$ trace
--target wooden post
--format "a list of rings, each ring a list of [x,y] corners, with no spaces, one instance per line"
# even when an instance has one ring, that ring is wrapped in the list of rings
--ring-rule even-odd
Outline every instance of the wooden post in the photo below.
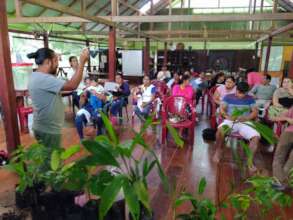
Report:
[[[110,81],[114,81],[115,77],[116,69],[116,29],[112,27],[110,27],[109,36],[109,40],[108,57],[108,71],[109,73],[108,78]]]
[[[258,54],[259,44],[258,41],[255,45],[255,67],[258,72],[258,64],[257,66],[258,62]]]
[[[144,50],[144,75],[149,75],[149,70],[150,58],[149,54],[150,46],[150,42],[149,38],[146,38]]]
[[[0,62],[0,97],[2,109],[4,117],[3,122],[4,120],[4,126],[6,142],[6,147],[7,151],[11,153],[20,143],[19,131],[18,126],[17,118],[16,101],[16,97],[13,83],[13,79],[11,65],[10,51],[9,44],[8,27],[6,7],[6,1],[0,1]]]
[[[292,79],[293,79],[293,50],[292,52],[291,60],[290,64],[290,68],[288,77]]]
[[[264,73],[267,74],[268,70],[269,60],[271,47],[272,45],[272,37],[269,37],[268,42],[268,44],[266,54],[266,58],[265,62]]]
[[[110,81],[114,81],[116,72],[116,28],[114,27],[108,27],[110,28],[109,31],[108,50],[108,71],[109,73],[108,78]],[[118,0],[111,0],[111,15],[113,16],[117,16]]]
[[[44,46],[45,48],[49,48],[49,42],[48,33],[46,32],[44,32],[43,35]]]
[[[163,66],[167,66],[168,60],[168,55],[167,46],[167,42],[165,42],[164,45],[164,57]]]
[[[91,57],[89,57],[88,62],[87,71],[90,72],[91,72]],[[88,40],[86,40],[86,47],[89,48],[90,48],[90,41]]]

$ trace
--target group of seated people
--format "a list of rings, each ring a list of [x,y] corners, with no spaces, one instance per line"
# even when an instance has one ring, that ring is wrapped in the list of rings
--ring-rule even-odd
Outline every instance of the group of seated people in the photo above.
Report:
[[[84,135],[83,128],[91,123],[97,130],[97,135],[102,134],[103,130],[103,124],[100,113],[101,111],[108,115],[112,123],[115,124],[122,118],[122,109],[128,102],[128,97],[130,94],[130,88],[127,82],[123,80],[122,74],[117,74],[115,77],[115,85],[116,87],[111,90],[106,90],[104,87],[105,82],[89,78],[91,77],[84,77],[77,90],[72,93],[73,99],[73,106],[78,108],[75,118],[75,125],[79,136],[82,141],[84,139]],[[78,62],[77,58],[73,56],[69,58],[70,65],[73,73],[78,66]],[[69,70],[67,74],[67,79],[71,79],[72,75]]]
[[[266,119],[273,122],[283,122],[286,128],[280,137],[279,142],[274,155],[273,170],[273,174],[281,180],[283,180],[288,174],[289,169],[293,167],[293,151],[291,151],[293,143],[292,135],[293,129],[293,85],[292,80],[288,78],[284,78],[280,88],[270,84],[271,82],[271,76],[267,74],[263,75],[259,73],[259,80],[235,83],[235,79],[231,76],[226,77],[224,81],[214,87],[213,101],[219,106],[218,111],[220,120],[216,135],[217,150],[214,156],[214,161],[219,161],[224,143],[224,125],[232,128],[232,132],[238,133],[242,137],[248,141],[251,150],[254,156],[259,144],[260,134],[254,129],[248,125],[249,121],[258,119],[258,117],[267,117]],[[240,109],[250,109],[241,116],[237,118],[233,118],[232,113],[235,108]],[[253,173],[257,168],[253,165],[250,169]],[[265,114],[259,114],[260,111],[267,113]]]
[[[249,121],[261,119],[263,122],[265,117],[267,121],[274,122],[282,122],[284,128],[279,138],[278,145],[274,154],[273,171],[274,175],[282,181],[288,174],[289,169],[293,167],[293,151],[291,151],[293,144],[293,84],[291,78],[284,78],[279,88],[271,84],[271,76],[267,74],[262,74],[254,71],[249,73],[244,77],[235,79],[232,75],[226,76],[221,72],[211,78],[210,74],[196,73],[187,71],[183,74],[173,73],[173,79],[170,73],[165,67],[157,74],[157,80],[165,81],[170,90],[170,94],[176,96],[183,96],[188,99],[195,99],[197,104],[204,90],[213,90],[213,100],[218,107],[219,123],[216,136],[217,149],[213,159],[216,163],[220,160],[225,138],[224,131],[225,126],[232,128],[232,133],[237,134],[249,142],[249,146],[254,156],[258,148],[261,136],[255,129],[248,125]],[[234,109],[243,110],[244,113],[239,117],[235,118],[232,113]],[[252,173],[257,170],[254,164],[249,169]]]
[[[213,91],[213,100],[218,107],[218,113],[219,117],[216,135],[216,144],[217,148],[213,159],[216,163],[220,160],[225,138],[224,125],[232,128],[232,132],[236,133],[249,142],[249,146],[254,156],[258,148],[261,136],[255,129],[248,125],[249,121],[256,120],[260,117],[267,117],[270,121],[277,122],[282,122],[287,125],[284,131],[281,135],[274,157],[273,169],[274,175],[283,180],[287,174],[289,169],[293,167],[293,151],[291,152],[293,141],[293,87],[292,80],[284,77],[280,89],[271,84],[271,76],[267,74],[259,74],[257,79],[255,72],[249,79],[249,73],[246,79],[235,79],[232,75],[227,76],[223,73],[218,73],[213,78],[211,73],[197,73],[193,71],[187,71],[182,74],[175,72],[172,75],[165,67],[158,73],[156,81],[160,81],[165,84],[168,89],[168,95],[175,96],[183,96],[197,105],[205,90]],[[99,113],[100,110],[108,114],[112,120],[122,117],[122,108],[128,101],[128,96],[132,93],[134,107],[133,112],[142,122],[146,119],[154,109],[155,100],[159,100],[160,105],[163,102],[162,97],[158,97],[156,84],[152,82],[149,76],[144,76],[142,85],[135,87],[130,91],[129,85],[124,81],[122,75],[118,73],[115,80],[119,86],[115,92],[109,94],[100,83],[86,78],[84,81],[84,86],[81,91],[77,91],[80,105],[80,109],[77,113],[75,121],[80,138],[83,139],[83,127],[91,120],[97,127],[97,133],[101,134],[103,125]],[[242,115],[236,118],[232,114],[235,108],[239,110],[244,110]],[[255,164],[248,168],[253,172],[256,171]],[[157,112],[159,108],[155,108]],[[262,115],[258,113],[262,111]]]

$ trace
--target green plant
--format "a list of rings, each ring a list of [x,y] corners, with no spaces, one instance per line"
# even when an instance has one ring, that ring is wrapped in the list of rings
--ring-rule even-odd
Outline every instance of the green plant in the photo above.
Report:
[[[287,207],[291,207],[292,201],[291,196],[285,193],[274,188],[274,185],[281,184],[274,177],[270,177],[257,175],[248,178],[245,183],[249,184],[249,187],[243,190],[239,193],[234,193],[229,196],[229,200],[231,203],[233,208],[236,209],[237,213],[234,218],[243,220],[248,219],[247,216],[249,208],[254,205],[258,207],[259,213],[259,219],[264,219],[270,210],[275,206],[282,208]]]
[[[42,173],[42,179],[44,183],[52,189],[59,191],[63,189],[74,190],[81,190],[88,175],[88,174],[84,168],[77,166],[75,161],[69,163],[65,163],[65,161],[79,152],[80,152],[81,147],[76,145],[77,146],[72,146],[66,149],[62,148],[55,149],[51,154],[50,161],[50,169]],[[83,184],[76,184],[81,182]],[[78,175],[73,175],[78,173]]]
[[[90,153],[75,164],[90,169],[97,166],[106,166],[103,171],[97,174],[91,175],[85,187],[88,191],[90,193],[100,197],[101,201],[99,209],[99,218],[102,219],[106,214],[114,203],[117,196],[120,191],[123,193],[126,204],[134,220],[135,219],[139,219],[142,207],[148,211],[149,215],[151,214],[150,200],[148,190],[147,178],[151,171],[156,168],[163,184],[166,190],[168,189],[168,181],[157,157],[155,153],[144,140],[143,135],[148,127],[152,124],[152,117],[148,118],[138,133],[134,131],[134,136],[132,140],[121,142],[120,141],[107,117],[102,112],[101,115],[108,135],[100,135],[94,140],[87,140],[83,142],[84,147]],[[179,138],[175,130],[171,130],[171,133],[175,139],[175,142],[179,145],[184,143]],[[135,158],[133,154],[137,148],[142,148],[142,154],[140,158]],[[110,173],[109,169],[113,169]]]
[[[27,148],[22,147],[24,146],[19,146],[17,150],[13,152],[9,165],[4,166],[9,170],[17,174],[19,178],[19,182],[16,189],[20,192],[24,192],[26,188],[31,187],[42,182],[42,174],[48,167],[46,162],[48,158],[49,152],[47,148],[42,145],[38,144],[34,144]]]
[[[217,208],[215,204],[209,199],[206,199],[196,198],[202,195],[205,190],[206,184],[207,184],[205,178],[201,178],[199,182],[197,191],[193,194],[185,192],[181,193],[181,195],[176,199],[175,204],[175,208],[181,205],[186,202],[190,202],[192,206],[192,208],[190,212],[185,214],[180,214],[176,216],[176,219],[187,220],[211,220],[215,219],[216,211],[217,213]]]

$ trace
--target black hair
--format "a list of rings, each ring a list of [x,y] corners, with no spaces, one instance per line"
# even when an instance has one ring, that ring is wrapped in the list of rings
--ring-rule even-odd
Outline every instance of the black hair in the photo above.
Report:
[[[190,78],[190,76],[188,74],[184,74],[180,77],[179,84],[182,84],[185,80],[189,80]]]
[[[249,86],[247,82],[239,82],[238,84],[237,82],[237,87],[236,87],[238,91],[245,94],[246,93],[249,91]]]
[[[221,77],[226,75],[222,72],[217,73],[213,78],[212,78],[210,83],[210,87],[214,87],[217,83],[217,82],[220,77]]]
[[[69,58],[69,62],[72,62],[73,59],[77,59],[77,57],[75,56],[70,56]]]
[[[225,78],[227,79],[225,80],[230,79],[235,83],[236,81],[234,77],[233,76],[229,76]]]
[[[35,63],[38,65],[39,65],[43,64],[46,59],[53,59],[55,55],[55,52],[52,50],[48,48],[42,48],[38,49],[36,52],[28,54],[27,53],[27,57],[30,59],[34,59],[33,58],[35,59]]]
[[[267,74],[264,74],[264,78],[265,76],[266,80],[270,80],[271,82],[271,75]]]

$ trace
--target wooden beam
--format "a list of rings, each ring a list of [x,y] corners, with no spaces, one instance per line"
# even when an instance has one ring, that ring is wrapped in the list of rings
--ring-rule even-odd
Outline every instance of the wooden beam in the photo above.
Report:
[[[3,113],[4,117],[3,122],[4,120],[4,130],[6,142],[6,149],[10,154],[20,144],[20,140],[18,124],[17,116],[16,103],[16,94],[15,94],[13,78],[11,64],[11,60],[9,43],[8,28],[6,6],[6,1],[0,1],[0,62],[0,67],[1,71],[0,78],[0,99]]]
[[[179,22],[209,22],[248,21],[261,21],[284,20],[293,20],[293,13],[276,13],[274,14],[268,13],[249,15],[224,15],[226,14],[218,15],[171,15],[173,16],[165,15],[158,15],[136,16],[89,16],[91,15],[82,16],[80,13],[76,12],[71,9],[57,3],[53,6],[45,2],[44,4],[48,5],[52,10],[62,11],[69,10],[65,12],[76,17],[69,16],[49,17],[33,17],[13,18],[9,18],[9,24],[14,23],[65,23],[70,21],[75,23],[84,22],[95,22],[104,24],[110,26],[115,26],[115,23],[123,22],[144,23],[150,23],[154,22],[158,23]],[[24,0],[26,1],[33,2],[38,0]],[[57,5],[63,6],[62,8],[54,7]]]
[[[121,4],[126,7],[131,9],[136,12],[137,12],[142,15],[146,15],[146,13],[142,13],[139,9],[129,4],[124,0],[118,0],[120,4]]]
[[[135,30],[131,29],[119,24],[115,24],[118,22],[115,22],[111,21],[111,17],[105,16],[107,17],[99,16],[83,15],[79,12],[78,12],[67,6],[63,5],[59,3],[43,0],[21,0],[23,1],[53,10],[65,13],[70,15],[73,16],[88,20],[88,21],[93,22],[104,24],[108,26],[115,27],[128,32],[137,34],[136,33],[138,32]],[[160,39],[147,35],[146,34],[142,32],[141,34],[145,37],[149,37],[154,39],[160,41]],[[116,17],[121,17],[119,16],[113,16]],[[54,23],[59,23],[55,21]]]
[[[103,18],[98,16],[82,15],[80,14],[82,13],[78,12],[67,6],[62,4],[50,1],[40,0],[23,0],[23,1],[36,5],[49,9],[69,14],[73,16],[79,17],[85,19],[89,20],[88,21],[100,23],[105,24],[109,26],[115,26],[115,23],[108,19]],[[75,21],[70,21],[73,22]],[[60,22],[55,22],[58,23]]]
[[[203,34],[203,31],[201,30],[188,30],[184,29],[186,30],[159,30],[149,31],[145,31],[145,33],[153,35],[169,35],[188,34]],[[223,30],[207,30],[208,34],[243,34],[241,35],[250,34],[267,34],[271,32],[269,31],[262,31],[264,30],[259,31],[255,30],[256,31],[244,30],[225,30],[221,29]]]
[[[218,15],[171,15],[173,16],[165,15],[159,15],[137,16],[120,16],[109,18],[114,22],[142,22],[147,23],[158,22],[162,23],[171,22],[215,22],[234,21],[232,22],[239,21],[254,21],[287,20],[293,20],[293,13],[277,13],[273,14],[269,13],[262,13],[264,14],[244,15],[239,14],[229,15],[224,14]]]
[[[268,39],[270,37],[276,36],[283,33],[287,32],[291,30],[293,30],[293,23],[291,23],[278,29],[273,31],[269,34],[258,39],[256,42],[261,42]]]

